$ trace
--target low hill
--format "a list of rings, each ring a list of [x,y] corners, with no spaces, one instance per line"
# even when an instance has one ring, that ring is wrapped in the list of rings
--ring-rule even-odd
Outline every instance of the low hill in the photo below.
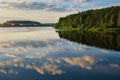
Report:
[[[19,21],[16,20],[14,21],[8,21],[4,24],[11,25],[40,25],[41,23],[33,21],[21,21],[17,20]]]
[[[43,26],[41,27],[46,26],[52,26],[53,24],[52,23],[50,24],[46,23],[45,25],[45,23],[43,24],[39,22],[34,21],[20,20],[14,20],[10,21],[7,21],[4,23],[0,25],[2,27],[36,27]]]

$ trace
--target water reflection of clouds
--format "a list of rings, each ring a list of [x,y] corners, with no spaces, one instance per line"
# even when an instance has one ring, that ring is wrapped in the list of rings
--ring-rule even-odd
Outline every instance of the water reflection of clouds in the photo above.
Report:
[[[108,64],[111,66],[109,67],[115,68],[119,68],[120,70],[120,65],[118,64],[112,63]]]
[[[18,55],[15,55],[19,58],[13,57],[12,57],[13,59],[9,61],[1,61],[0,64],[0,72],[4,73],[5,74],[19,74],[19,71],[15,70],[17,71],[14,70],[12,66],[17,67],[15,68],[19,67],[23,68],[27,70],[32,70],[30,69],[34,70],[40,74],[44,75],[45,74],[58,75],[60,75],[67,72],[64,70],[62,70],[62,67],[64,67],[64,63],[65,64],[72,67],[79,67],[84,69],[89,70],[93,69],[94,66],[98,65],[98,63],[101,63],[105,61],[106,60],[100,60],[100,58],[96,58],[92,56],[86,55],[78,57],[64,57],[62,56],[58,58],[54,58],[50,57],[49,58],[45,58],[45,62],[44,60],[43,62],[39,64],[34,61],[30,62],[31,63],[25,63],[25,58],[26,57],[22,58]],[[111,69],[115,68],[120,68],[120,65],[118,64],[111,63],[113,64],[105,65],[107,66],[105,67],[110,69],[111,66]],[[96,67],[100,68],[98,69],[102,69],[104,68],[103,67],[105,68],[104,66],[102,67],[101,68],[100,65]],[[31,61],[31,59],[29,60]],[[100,64],[102,65],[104,64]]]
[[[6,41],[10,40],[8,41],[13,40],[17,41],[26,40],[38,40],[51,39],[58,39],[59,38],[58,34],[53,30],[55,29],[51,30],[33,30],[23,31],[25,30],[16,32],[16,30],[11,32],[12,31],[8,32],[10,31],[5,32],[7,31],[3,32],[2,33],[0,29],[0,33],[3,35],[0,35],[0,41]]]
[[[57,65],[53,64],[44,64],[40,66],[38,66],[38,65],[34,63],[28,64],[29,63],[25,64],[22,58],[16,58],[12,60],[12,61],[0,62],[0,72],[4,73],[5,74],[20,74],[16,71],[14,71],[13,67],[10,66],[25,68],[26,69],[31,69],[35,70],[40,74],[46,74],[46,73],[54,75],[57,74],[61,74],[64,72],[60,69],[59,68]]]
[[[0,42],[1,45],[0,46],[1,51],[2,49],[1,54],[2,54],[4,58],[9,57],[13,59],[9,61],[4,62],[6,61],[1,61],[0,64],[1,68],[0,66],[0,72],[4,73],[5,74],[18,74],[18,72],[17,71],[13,71],[15,70],[11,68],[14,68],[10,66],[25,68],[26,69],[32,69],[36,71],[40,74],[46,74],[48,73],[53,75],[58,74],[62,74],[63,72],[57,65],[53,64],[44,64],[40,66],[40,65],[38,66],[34,61],[30,64],[26,63],[24,63],[24,59],[29,58],[29,59],[33,58],[31,59],[36,58],[40,58],[45,56],[53,52],[63,50],[60,48],[55,46],[57,46],[62,45],[60,41],[60,43],[55,40],[54,41],[50,40],[49,41],[48,40],[44,40],[40,41],[10,41]],[[8,68],[6,67],[9,66]],[[7,53],[6,51],[7,49]]]
[[[23,66],[22,59],[20,58],[15,58],[17,59],[13,59],[13,61],[6,61],[0,62],[0,72],[4,73],[5,74],[18,74],[18,72],[14,70],[11,66],[17,66],[15,67],[19,66]]]
[[[54,40],[49,40],[33,41],[10,41],[0,42],[1,46],[0,44],[0,50],[4,51],[3,52],[7,50],[8,52],[4,54],[8,57],[17,57],[19,53],[20,54],[21,52],[21,57],[23,54],[23,57],[28,58],[40,58],[52,53],[59,51],[59,52],[68,50],[77,51],[83,51],[88,50],[89,47],[85,46],[82,46],[78,44],[74,45],[75,44],[71,42],[71,43],[62,39],[58,39]],[[24,55],[23,53],[24,51]]]
[[[23,68],[27,70],[31,70],[30,69],[34,70],[40,74],[45,74],[58,75],[58,74],[60,75],[67,72],[60,67],[64,67],[63,63],[64,64],[65,64],[72,67],[78,67],[87,70],[92,70],[94,66],[98,64],[99,61],[102,62],[105,60],[101,58],[98,58],[100,59],[94,57],[91,55],[85,55],[89,53],[87,53],[82,55],[77,56],[68,56],[70,55],[65,56],[60,52],[71,54],[73,53],[71,51],[73,51],[74,55],[78,53],[82,52],[82,53],[87,51],[92,52],[91,50],[94,49],[84,45],[82,45],[72,42],[67,41],[62,39],[58,39],[54,40],[49,40],[31,41],[10,41],[0,42],[0,50],[4,51],[0,54],[5,55],[3,56],[4,58],[8,57],[13,58],[9,61],[1,61],[0,64],[0,72],[4,73],[5,74],[9,73],[10,74],[19,74],[19,71],[16,71],[12,68],[15,67],[19,67]],[[39,64],[32,59],[37,59],[41,60],[43,57],[45,60],[45,61]],[[106,66],[111,67],[117,68],[115,67],[120,67],[118,64],[111,64]],[[98,54],[99,53],[110,53],[106,50],[99,50]],[[53,55],[51,54],[56,54],[54,55],[60,54],[59,58],[57,57],[51,57],[48,55]],[[24,59],[28,59],[32,61],[31,63],[25,63]],[[58,65],[55,64],[57,63]],[[7,49],[7,53],[6,51]],[[70,51],[68,51],[69,49]],[[94,51],[93,53],[95,53]],[[55,53],[56,52],[58,53]],[[70,52],[72,53],[69,53]]]
[[[77,66],[81,66],[79,67],[87,69],[89,70],[92,69],[92,66],[95,65],[96,62],[94,58],[90,56],[84,56],[80,58],[79,57],[73,58],[63,58],[63,60],[71,65]]]
[[[45,64],[41,66],[38,66],[34,64],[27,64],[26,67],[28,69],[33,69],[37,71],[38,73],[42,74],[46,74],[46,73],[54,75],[57,74],[62,74],[64,72],[60,69],[59,69],[57,65],[53,64]]]
[[[28,69],[32,69],[36,71],[40,74],[53,74],[51,75],[61,74],[65,72],[61,69],[54,63],[59,63],[61,66],[63,61],[69,65],[76,66],[78,66],[82,68],[90,70],[96,63],[96,60],[91,56],[86,56],[88,55],[81,57],[72,57],[74,58],[66,57],[62,57],[58,59],[48,58],[47,59],[45,62],[40,65],[37,65],[36,62],[33,61],[30,65],[30,63],[24,63],[24,59],[28,58],[30,59],[34,59],[38,58],[39,59],[47,56],[48,55],[58,51],[60,53],[61,51],[65,51],[69,49],[69,50],[78,51],[84,51],[90,47],[88,47],[83,45],[83,46],[80,45],[72,42],[66,41],[62,39],[58,39],[56,40],[49,40],[33,41],[14,41],[0,42],[0,49],[4,50],[8,49],[10,51],[6,52],[2,52],[4,53],[4,57],[10,57],[14,60],[10,61],[4,62],[1,62],[2,65],[4,63],[3,67],[5,68],[0,68],[0,71],[5,73],[9,73],[14,72],[12,73],[17,73],[17,71],[14,71],[12,69],[12,67],[11,68],[10,70],[6,70],[6,72],[5,71],[5,70],[7,66],[22,67],[23,68]],[[50,61],[51,62],[49,65],[47,61]],[[8,52],[11,51],[13,52]]]
[[[59,74],[59,75],[64,73],[66,71],[64,71],[57,65],[54,63],[60,63],[58,64],[63,65],[62,61],[63,63],[63,61],[69,64],[69,65],[78,66],[82,68],[90,70],[91,68],[92,70],[92,65],[93,67],[96,63],[97,62],[93,57],[89,56],[85,55],[87,56],[79,57],[70,58],[68,57],[62,57],[58,59],[48,58],[47,59],[45,62],[40,65],[36,65],[38,64],[33,62],[31,63],[24,63],[24,59],[20,58],[14,58],[12,61],[0,62],[0,72],[7,74],[7,73],[11,74],[15,73],[13,74],[19,74],[18,71],[14,71],[14,69],[11,69],[13,68],[9,66],[11,66],[24,68],[27,69],[31,69],[35,70],[40,74],[50,74],[54,75]],[[8,66],[10,67],[8,68],[6,67]],[[50,61],[51,63],[48,62]]]
[[[64,57],[57,59],[48,58],[48,60],[52,63],[61,63],[63,61],[69,64],[74,66],[78,66],[82,68],[84,68],[90,70],[92,69],[92,65],[93,67],[97,62],[94,57],[90,56],[89,56],[85,55],[87,56],[77,57],[72,58],[66,57]]]
[[[109,51],[104,49],[101,49],[100,52],[103,53],[107,53],[105,54],[109,53]]]
[[[14,57],[12,58],[19,57],[20,57],[20,55],[12,53],[3,53],[5,56],[10,57]]]

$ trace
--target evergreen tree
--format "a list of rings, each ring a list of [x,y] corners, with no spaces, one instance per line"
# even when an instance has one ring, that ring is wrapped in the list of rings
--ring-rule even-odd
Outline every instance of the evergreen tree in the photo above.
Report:
[[[68,15],[67,17],[60,18],[58,23],[56,24],[56,28],[119,28],[120,26],[120,6],[116,6],[114,7],[104,8],[102,9],[90,10],[82,12],[80,12],[77,14]]]

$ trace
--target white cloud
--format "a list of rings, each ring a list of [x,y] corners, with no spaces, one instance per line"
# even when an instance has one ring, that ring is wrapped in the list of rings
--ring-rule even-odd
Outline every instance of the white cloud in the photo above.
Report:
[[[58,3],[63,2],[70,2],[79,3],[90,2],[95,0],[46,0],[50,3],[56,3],[60,2]],[[41,1],[42,0],[40,0],[40,1]]]
[[[66,2],[79,4],[82,5],[85,3],[87,3],[87,4],[92,1],[94,0],[51,0],[43,1],[41,0],[37,1],[39,0],[33,1],[31,1],[27,0],[29,1],[21,0],[15,0],[13,1],[1,1],[0,7],[3,8],[11,9],[15,9],[30,10],[39,10],[48,11],[63,12],[71,12],[72,11],[73,12],[82,10],[80,8],[72,7],[71,8],[71,4],[68,5]],[[63,5],[63,3],[66,3],[66,4]]]
[[[55,4],[52,4],[40,2],[31,2],[29,3],[25,1],[23,2],[17,3],[19,2],[8,2],[2,1],[4,2],[1,2],[0,6],[1,8],[12,9],[16,9],[29,10],[37,10],[50,11],[59,11],[57,12],[67,11],[67,8],[66,7]]]

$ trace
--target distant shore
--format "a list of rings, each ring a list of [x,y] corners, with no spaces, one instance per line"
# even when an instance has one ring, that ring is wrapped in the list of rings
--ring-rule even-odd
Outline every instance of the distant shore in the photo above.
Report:
[[[0,24],[0,27],[44,27],[53,26],[55,24],[53,23],[42,23],[34,21],[30,21],[24,20],[25,21],[17,20],[10,20],[12,21],[7,21],[4,23]]]

